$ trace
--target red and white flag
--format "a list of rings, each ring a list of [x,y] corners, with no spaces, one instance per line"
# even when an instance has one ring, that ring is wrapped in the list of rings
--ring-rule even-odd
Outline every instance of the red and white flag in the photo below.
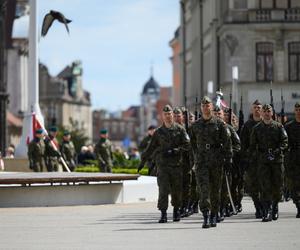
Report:
[[[35,113],[33,111],[32,115],[31,124],[29,134],[27,137],[26,141],[27,145],[34,139],[36,130],[41,129],[45,130],[44,129],[41,122],[38,119]]]

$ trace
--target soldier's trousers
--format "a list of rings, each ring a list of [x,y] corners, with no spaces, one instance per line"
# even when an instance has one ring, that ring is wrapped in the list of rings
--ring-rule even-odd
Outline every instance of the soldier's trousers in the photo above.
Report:
[[[245,174],[245,182],[246,190],[249,195],[252,199],[256,208],[259,208],[260,196],[260,189],[259,176],[257,163],[251,163],[253,164],[249,164]]]
[[[199,190],[197,184],[195,170],[192,169],[191,172],[191,197],[190,201],[193,205],[194,204],[199,201]]]
[[[168,197],[170,193],[171,195],[171,205],[177,208],[180,208],[182,204],[182,168],[177,166],[176,167],[168,166],[158,166],[157,179],[159,190],[158,204],[157,206],[159,210],[167,210],[168,206]]]
[[[258,170],[259,180],[261,191],[261,202],[264,204],[271,204],[272,202],[276,203],[280,201],[282,194],[282,176],[283,170],[282,163],[278,163],[270,161],[268,162],[259,162],[258,166]]]
[[[191,170],[186,168],[187,167],[183,167],[182,172],[183,172],[182,181],[182,205],[183,207],[187,207],[189,204],[190,199],[191,195]]]
[[[234,162],[233,168],[231,174],[232,179],[231,182],[231,192],[233,201],[235,205],[237,205],[241,203],[243,197],[244,191],[244,177],[240,167],[238,163],[236,162]]]
[[[296,204],[300,204],[300,163],[295,162],[288,165],[288,180],[291,193],[291,198],[292,198],[294,203]]]
[[[228,191],[226,180],[225,172],[223,172],[222,180],[221,191],[220,205],[222,209],[223,208],[227,206],[226,205],[230,204],[230,201]],[[231,174],[231,173],[227,175],[229,176],[227,176],[230,187],[232,186],[232,179]]]
[[[219,164],[213,163],[209,165],[204,161],[196,165],[196,176],[197,182],[199,189],[199,202],[201,212],[211,211],[212,214],[217,214],[220,208],[220,199],[222,179],[223,168]]]

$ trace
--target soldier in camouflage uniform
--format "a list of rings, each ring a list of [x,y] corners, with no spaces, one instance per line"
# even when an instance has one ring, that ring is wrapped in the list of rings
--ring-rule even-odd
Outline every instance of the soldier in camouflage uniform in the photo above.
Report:
[[[102,129],[101,131],[100,129],[100,139],[96,145],[95,148],[95,152],[96,158],[100,167],[101,172],[106,172],[110,173],[112,172],[113,162],[113,149],[111,141],[108,138],[108,132],[106,129]]]
[[[75,148],[73,143],[71,140],[71,135],[69,131],[64,131],[62,144],[61,145],[61,153],[67,165],[71,171],[74,171],[76,164],[75,165],[76,153]]]
[[[261,115],[262,105],[259,100],[255,100],[252,105],[250,119],[246,122],[242,128],[240,136],[241,142],[241,165],[245,171],[245,182],[246,190],[249,195],[252,199],[256,210],[255,214],[256,218],[262,218],[262,206],[259,201],[260,191],[258,180],[258,173],[257,160],[254,155],[251,155],[250,150],[250,136],[252,132],[253,127],[258,124],[261,120]]]
[[[282,192],[283,154],[288,145],[288,139],[287,134],[282,124],[272,120],[273,111],[271,105],[265,104],[262,108],[262,112],[263,120],[253,128],[250,138],[250,152],[257,154],[258,166],[258,174],[261,191],[261,202],[263,206],[263,217],[262,221],[266,222],[278,219],[278,203],[282,197]]]
[[[173,111],[170,105],[166,105],[163,109],[162,117],[163,119],[163,125],[156,130],[150,143],[146,150],[142,154],[142,161],[152,155],[155,150],[156,154],[156,163],[158,168],[157,179],[159,189],[158,208],[161,212],[161,217],[158,223],[163,223],[167,222],[168,195],[171,194],[171,203],[174,208],[173,213],[173,221],[180,221],[180,208],[182,204],[182,152],[189,150],[190,142],[189,137],[183,127],[174,122]]]
[[[43,172],[43,171],[45,164],[44,159],[45,149],[45,145],[43,137],[44,137],[43,130],[41,129],[39,129],[35,131],[35,138],[29,143],[28,148],[28,156],[30,167],[34,172]]]
[[[229,172],[224,171],[223,175],[224,174],[222,182],[221,197],[220,217],[219,218],[220,221],[224,220],[224,213],[228,216],[232,215],[232,210],[229,198],[226,182],[225,174],[226,174],[230,184],[232,197],[232,198],[235,203],[237,199],[237,190],[232,188],[232,184],[233,176],[235,173],[236,169],[232,167]],[[225,123],[227,127],[230,132],[230,140],[231,138],[233,156],[234,158],[239,151],[240,151],[241,147],[240,139],[234,128],[229,124]],[[214,109],[214,115],[225,122],[224,112],[223,110],[216,106]]]
[[[217,217],[220,207],[220,196],[222,180],[223,167],[228,170],[231,166],[232,160],[232,149],[230,137],[230,133],[223,121],[213,116],[212,112],[213,110],[213,105],[211,99],[207,97],[204,97],[201,102],[201,109],[202,117],[193,124],[190,129],[191,143],[193,151],[196,168],[196,177],[200,192],[200,209],[203,214],[204,220],[202,228],[217,227]]]
[[[181,213],[181,217],[188,217],[189,215],[188,211],[191,193],[191,171],[190,158],[189,153],[190,155],[190,151],[188,151],[182,153],[182,205],[180,213]],[[173,111],[174,115],[174,121],[183,127],[185,127],[185,117],[184,117],[182,109],[178,107],[175,107]]]
[[[148,128],[147,134],[140,143],[139,147],[138,148],[141,153],[145,150],[148,146],[149,145],[154,133],[156,128],[154,125],[150,125]],[[157,170],[156,163],[155,165],[154,153],[148,160],[147,158],[147,163],[146,163],[148,167],[148,175],[152,176],[156,176]],[[144,167],[144,164],[143,165]]]
[[[285,127],[288,135],[288,146],[286,175],[290,183],[291,195],[293,201],[297,208],[297,213],[296,218],[300,218],[300,102],[295,103],[295,120],[291,121],[292,122],[287,123]]]
[[[58,171],[61,172],[62,170],[62,168],[60,164],[59,159],[61,155],[59,151],[59,143],[56,137],[58,133],[58,131],[57,127],[54,126],[50,128],[49,137],[48,136],[45,140],[46,150],[45,148],[46,164],[48,172]],[[53,143],[56,147],[56,150],[53,145]]]

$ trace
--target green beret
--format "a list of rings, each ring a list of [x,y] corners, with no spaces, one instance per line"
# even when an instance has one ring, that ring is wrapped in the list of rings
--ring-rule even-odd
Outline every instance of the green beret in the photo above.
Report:
[[[35,132],[35,134],[42,134],[43,133],[43,129],[37,129]]]
[[[269,104],[264,104],[262,108],[264,111],[271,110],[272,110],[272,106]]]
[[[50,126],[50,132],[57,132],[58,130],[56,126],[52,126],[51,128]]]
[[[257,98],[253,103],[253,105],[262,105],[262,104]]]
[[[204,96],[201,101],[201,104],[207,104],[212,103],[212,101],[208,96]]]
[[[295,104],[295,108],[300,108],[300,102],[296,102]]]
[[[165,105],[163,109],[163,112],[172,112],[173,111],[171,106],[169,105]]]
[[[67,130],[65,130],[63,134],[65,136],[71,135],[69,134],[71,133]]]
[[[218,106],[214,106],[214,110],[212,111],[217,112],[221,111],[220,107]]]
[[[100,132],[100,134],[107,134],[108,130],[107,132],[107,129],[101,129]]]
[[[175,107],[173,111],[174,114],[182,114],[182,110],[178,107]]]

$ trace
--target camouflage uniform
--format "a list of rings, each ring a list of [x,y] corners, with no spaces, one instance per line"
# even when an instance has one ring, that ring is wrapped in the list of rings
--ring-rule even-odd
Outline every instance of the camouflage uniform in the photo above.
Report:
[[[211,216],[216,217],[217,214],[220,208],[220,195],[222,180],[223,166],[225,159],[228,164],[232,157],[232,150],[231,146],[230,133],[223,121],[218,118],[214,117],[208,120],[204,120],[202,117],[192,125],[190,130],[191,136],[191,143],[194,154],[194,158],[196,169],[196,177],[200,193],[200,209],[204,215],[211,211]]]
[[[101,138],[98,142],[95,147],[95,152],[96,158],[98,161],[99,167],[100,165],[101,172],[107,172],[111,173],[112,171],[113,163],[112,144],[110,140],[109,139]]]
[[[158,169],[157,179],[159,190],[158,205],[158,209],[165,213],[168,207],[168,196],[171,192],[171,203],[176,211],[181,207],[182,201],[182,151],[186,151],[189,150],[189,144],[190,140],[184,128],[174,122],[171,127],[167,128],[164,124],[156,130],[150,143],[146,150],[142,154],[142,159],[147,158],[152,155],[155,150],[156,152],[156,161]],[[168,108],[164,107],[164,112],[168,112],[169,106]]]
[[[236,205],[238,197],[237,191],[236,178],[237,172],[236,167],[233,163],[233,165],[230,172],[228,173],[223,172],[228,175],[227,176],[231,189],[232,198],[235,204]],[[231,215],[229,214],[230,202],[228,192],[225,175],[222,181],[221,198],[221,218],[223,213],[222,209],[227,209],[226,214],[227,216]],[[240,139],[236,132],[232,126],[228,124],[226,124],[227,127],[230,132],[230,137],[232,145],[233,156],[234,158],[239,151],[240,151],[241,147]]]
[[[155,154],[151,155],[149,159],[148,158],[146,163],[148,167],[149,171],[148,170],[148,175],[155,176],[157,175],[157,168],[155,162],[154,155]],[[147,148],[151,141],[152,137],[151,135],[148,135],[144,137],[139,146],[139,151],[142,153]]]
[[[297,218],[300,218],[300,123],[295,120],[293,120],[285,125],[286,130],[288,135],[288,148],[286,170],[286,174],[290,184],[291,194],[293,201],[298,209]],[[300,108],[300,104],[296,103],[295,108]]]
[[[28,148],[28,157],[30,165],[30,169],[31,169],[35,172],[43,172],[43,170],[45,166],[44,158],[45,150],[45,145],[44,140],[36,137],[29,143]]]
[[[282,193],[282,183],[283,163],[283,153],[286,149],[288,144],[288,138],[284,127],[279,123],[272,120],[270,124],[267,124],[263,121],[259,123],[253,128],[250,140],[250,150],[257,155],[258,165],[258,173],[261,192],[261,202],[263,206],[263,221],[267,221],[271,220],[271,215],[275,221],[278,216],[278,202],[280,201]],[[270,105],[264,105],[263,110],[272,109]]]
[[[241,131],[241,137],[240,135],[241,143],[241,163],[245,170],[245,182],[246,190],[249,195],[253,200],[256,211],[256,217],[259,218],[261,217],[261,210],[262,208],[259,200],[260,192],[260,187],[258,181],[259,178],[258,173],[258,167],[255,153],[253,156],[250,152],[250,136],[252,132],[253,127],[257,125],[261,121],[255,121],[254,119],[250,118],[244,125]]]
[[[61,152],[62,156],[66,162],[67,165],[71,171],[74,171],[76,164],[75,165],[76,153],[75,148],[73,142],[69,140],[63,140],[61,146]],[[70,134],[65,132],[64,135],[68,135]]]
[[[59,158],[61,155],[59,151],[55,150],[52,144],[53,143],[55,144],[58,150],[59,150],[59,144],[56,138],[50,135],[50,136],[45,139],[45,142],[46,148],[45,148],[46,164],[48,172],[58,171],[62,169],[61,168],[59,161]]]

